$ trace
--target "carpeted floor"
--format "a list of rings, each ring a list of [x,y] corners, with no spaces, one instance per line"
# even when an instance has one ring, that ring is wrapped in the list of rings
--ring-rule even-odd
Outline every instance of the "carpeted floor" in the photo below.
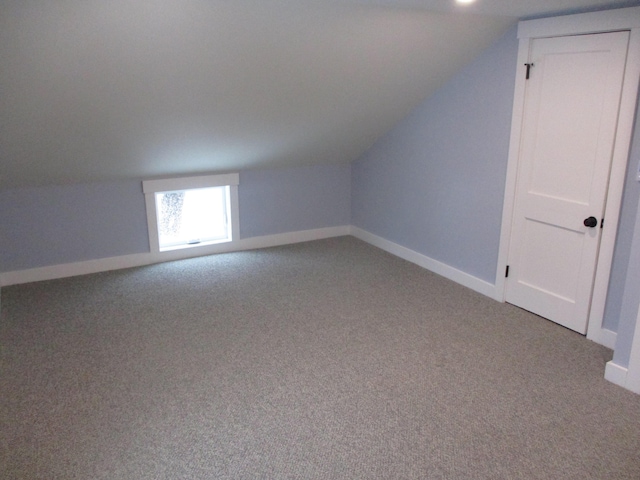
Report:
[[[500,304],[348,236],[276,248],[214,256],[113,272],[2,288],[0,335],[0,478],[5,479],[534,479],[640,479],[640,397],[603,380],[604,368],[611,351],[559,326],[507,304]]]

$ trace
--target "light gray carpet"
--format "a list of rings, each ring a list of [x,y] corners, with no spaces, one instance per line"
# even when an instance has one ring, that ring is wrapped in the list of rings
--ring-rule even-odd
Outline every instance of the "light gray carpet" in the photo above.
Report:
[[[602,374],[612,352],[561,327],[512,306],[495,302],[348,236],[290,246],[216,256],[67,279],[7,287],[2,290],[0,397],[0,479],[459,479],[595,479],[640,478],[640,397],[605,381]]]

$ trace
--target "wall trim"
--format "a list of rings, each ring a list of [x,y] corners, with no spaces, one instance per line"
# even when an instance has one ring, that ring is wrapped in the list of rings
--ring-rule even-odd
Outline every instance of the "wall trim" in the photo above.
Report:
[[[495,285],[422,254],[388,240],[355,226],[345,225],[247,238],[234,242],[155,253],[150,252],[34,268],[0,273],[0,287],[18,284],[49,280],[102,272],[215,254],[272,247],[341,236],[351,235],[374,246],[500,302],[504,302],[500,292]],[[616,339],[616,332],[602,328],[590,340],[614,350]]]
[[[434,259],[388,240],[357,227],[351,226],[351,235],[392,254],[426,269],[473,290],[496,300],[496,292],[495,285],[478,278]]]
[[[591,340],[614,351],[617,338],[617,333],[611,330],[604,328],[595,328],[591,331],[592,335],[587,337]]]
[[[626,384],[628,369],[617,364],[612,361],[606,362],[605,373],[605,379],[612,383],[613,383],[626,389]]]
[[[547,37],[607,32],[611,31],[628,30],[635,28],[640,28],[640,7],[627,7],[602,11],[552,17],[540,19],[521,21],[518,26],[518,38]]]
[[[625,388],[634,392],[640,394],[640,308],[639,306],[636,322],[630,355],[628,368],[624,386]]]
[[[587,338],[593,339],[602,327],[617,235],[627,168],[629,162],[638,95],[638,90],[640,75],[640,14],[640,6],[635,9],[638,28],[632,29],[630,34],[626,68],[620,107],[619,125],[613,154],[609,190],[615,193],[608,196],[604,216],[611,228],[604,228],[601,241],[588,326]]]
[[[504,299],[502,293],[497,286],[443,263],[359,228],[360,227],[351,226],[351,235],[390,253],[413,263],[484,295],[489,297],[504,304]],[[617,332],[603,328],[593,330],[593,336],[587,339],[613,350],[617,339]]]
[[[214,254],[271,247],[340,236],[350,235],[350,226],[338,226],[247,238],[233,242],[162,252],[151,252],[98,259],[0,273],[0,287],[4,286],[48,280],[134,267]]]

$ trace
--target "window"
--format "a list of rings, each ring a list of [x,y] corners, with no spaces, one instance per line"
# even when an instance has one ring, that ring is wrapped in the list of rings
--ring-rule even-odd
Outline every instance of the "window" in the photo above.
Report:
[[[228,242],[237,239],[237,217],[238,205],[237,196],[238,174],[226,174],[195,177],[189,177],[143,181],[143,190],[146,201],[151,251],[165,251]]]

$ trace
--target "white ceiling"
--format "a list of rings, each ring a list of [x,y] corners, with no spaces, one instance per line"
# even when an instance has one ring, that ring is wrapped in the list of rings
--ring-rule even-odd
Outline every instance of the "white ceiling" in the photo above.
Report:
[[[478,0],[477,4],[462,8],[450,0],[111,0],[11,0],[0,3],[0,189],[50,184],[59,184],[236,170],[248,168],[352,161],[401,118],[507,30],[518,18],[607,6],[626,6],[640,3],[587,0]]]

